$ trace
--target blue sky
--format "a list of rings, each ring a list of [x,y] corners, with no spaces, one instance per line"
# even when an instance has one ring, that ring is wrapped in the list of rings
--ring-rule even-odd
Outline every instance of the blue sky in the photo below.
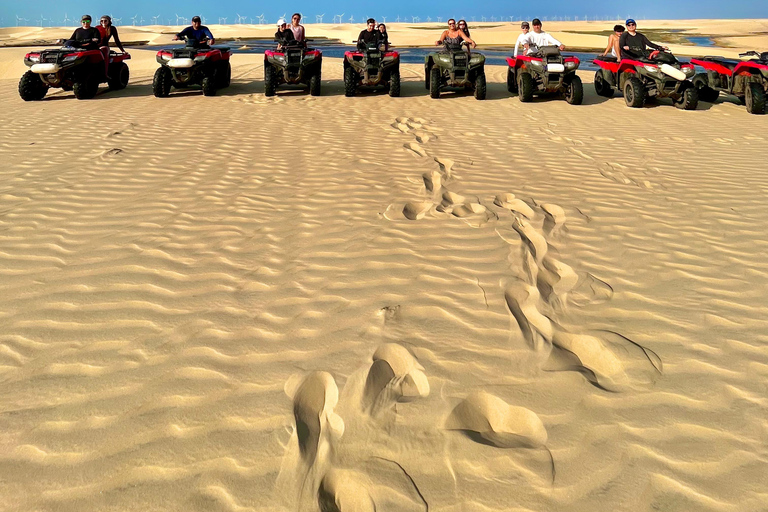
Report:
[[[407,0],[390,0],[386,2],[365,2],[346,0],[327,0],[322,2],[302,0],[282,3],[239,0],[204,1],[200,0],[171,1],[133,0],[114,1],[92,0],[32,0],[21,2],[0,0],[0,26],[14,26],[18,16],[27,20],[19,23],[25,25],[62,26],[65,15],[72,19],[78,19],[81,14],[88,13],[95,17],[111,12],[124,25],[132,24],[131,18],[137,14],[136,24],[151,24],[153,16],[159,15],[162,23],[175,22],[177,14],[188,19],[195,14],[203,15],[208,23],[216,23],[220,17],[227,17],[227,23],[235,22],[237,13],[247,18],[246,23],[263,13],[266,20],[271,23],[284,13],[296,11],[304,13],[306,22],[315,22],[315,15],[325,14],[323,22],[331,22],[333,15],[344,13],[345,23],[352,16],[356,22],[369,16],[381,19],[384,15],[390,23],[399,15],[403,21],[417,15],[422,20],[453,17],[480,20],[512,16],[516,18],[547,17],[612,18],[623,17],[676,19],[707,18],[768,18],[768,1],[740,0],[729,2],[710,0],[683,0],[672,2],[665,0],[647,0],[643,2],[621,2],[600,0],[580,3],[564,0],[551,0],[547,2],[530,2],[531,7],[526,7],[525,3],[495,0],[454,0],[414,2]]]

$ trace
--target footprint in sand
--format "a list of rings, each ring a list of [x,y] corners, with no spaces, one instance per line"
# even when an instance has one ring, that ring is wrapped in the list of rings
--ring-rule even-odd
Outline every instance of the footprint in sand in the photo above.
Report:
[[[380,346],[373,355],[373,362],[368,372],[363,392],[362,405],[363,409],[373,416],[377,415],[392,408],[396,402],[406,402],[428,396],[430,388],[424,369],[407,349],[395,343],[387,343]]]
[[[541,297],[538,288],[519,281],[505,289],[504,295],[508,309],[516,321],[525,340],[534,351],[548,356],[551,349],[551,342],[554,331],[554,326],[551,320],[539,311],[538,306]]]
[[[403,145],[403,147],[416,155],[420,157],[424,157],[428,156],[426,152],[419,143],[415,142],[410,142],[412,143],[407,143]]]
[[[563,226],[566,220],[566,216],[563,208],[558,205],[551,203],[542,203],[540,206],[545,215],[544,226],[543,225],[544,232],[548,235],[555,235]]]
[[[518,213],[531,220],[535,215],[534,211],[528,204],[521,200],[516,198],[514,194],[508,193],[497,195],[494,200],[494,204],[503,208],[509,209],[514,213]]]
[[[105,137],[108,138],[113,138],[121,135],[124,133],[133,129],[138,125],[134,123],[129,123],[129,124],[121,129],[112,131],[108,133]]]
[[[433,206],[433,202],[412,202],[410,203],[406,203],[402,210],[402,214],[409,220],[419,220],[425,217],[428,212],[430,211]]]
[[[573,148],[568,148],[568,151],[573,154],[587,160],[593,160],[593,158],[592,157],[577,149]]]
[[[442,179],[443,175],[439,172],[436,169],[428,173],[424,173],[422,176],[425,187],[428,193],[435,193],[439,192],[442,187]]]
[[[614,290],[609,284],[589,273],[583,273],[579,278],[578,283],[571,291],[568,298],[568,302],[578,307],[583,307],[592,304],[599,304],[611,300]]]
[[[525,220],[516,217],[511,225],[518,233],[523,241],[526,245],[537,264],[540,264],[543,259],[546,255],[548,250],[548,244],[545,238],[529,223]]]
[[[321,512],[375,512],[377,508],[368,490],[371,485],[365,485],[367,478],[362,474],[355,471],[340,469],[331,469],[322,478],[318,492],[318,505]]]
[[[124,152],[123,151],[123,150],[119,148],[112,148],[101,153],[100,158],[103,159],[109,159],[114,157]]]

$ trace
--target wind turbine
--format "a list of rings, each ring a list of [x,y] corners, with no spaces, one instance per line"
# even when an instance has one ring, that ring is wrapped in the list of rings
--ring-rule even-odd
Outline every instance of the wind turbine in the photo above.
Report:
[[[316,15],[316,23],[322,23],[323,19],[323,18],[325,14],[319,14],[321,15]]]
[[[342,24],[343,23],[343,19],[344,13],[340,14],[338,14],[334,16],[334,23],[336,23],[335,19],[336,20],[338,17],[338,24]]]
[[[236,20],[236,24],[242,24],[244,20],[248,19],[244,16],[239,15],[239,14],[240,13],[236,14],[237,18]]]
[[[481,18],[481,22],[486,22],[487,20],[485,16],[482,16]]]
[[[351,15],[348,21],[349,21],[350,24],[354,23],[354,17]]]
[[[143,25],[145,21],[145,19],[141,16],[139,21],[139,25],[140,25],[144,26]]]
[[[439,16],[438,15],[437,20],[439,23],[442,22],[442,17]]]
[[[180,25],[184,23],[185,22],[185,18],[182,17],[177,14],[175,14],[176,18],[176,25]],[[180,19],[182,23],[179,23]]]
[[[20,22],[28,21],[28,19],[19,17],[20,16],[16,15],[16,25],[18,28]]]
[[[153,25],[158,25],[158,19],[159,19],[161,15],[156,15],[151,17],[153,21]]]
[[[420,21],[420,18],[417,16],[412,16],[412,23],[416,23]]]
[[[259,24],[266,24],[265,19],[263,12],[261,15],[257,16],[258,21],[259,19]]]
[[[431,17],[428,16],[426,19],[427,24],[428,23],[431,22]]]
[[[397,21],[399,24],[400,20],[400,15],[398,15],[396,19],[396,23]]]
[[[43,27],[43,23],[44,21],[48,21],[47,19],[43,17],[42,13],[39,20],[40,24],[41,29]]]
[[[219,17],[219,21],[218,19],[220,25],[226,24],[227,17]]]
[[[138,15],[133,15],[135,16],[131,17],[132,22],[132,26],[136,26],[137,22]]]
[[[386,23],[386,16],[382,16],[383,23]]]
[[[109,16],[111,17],[114,24],[119,24],[122,20],[122,18],[116,18]]]
[[[63,21],[63,22],[67,27],[67,23],[70,22],[75,21],[73,20],[68,18],[68,14],[66,12]]]
[[[494,22],[496,21],[496,17],[495,16],[491,16],[491,21]]]

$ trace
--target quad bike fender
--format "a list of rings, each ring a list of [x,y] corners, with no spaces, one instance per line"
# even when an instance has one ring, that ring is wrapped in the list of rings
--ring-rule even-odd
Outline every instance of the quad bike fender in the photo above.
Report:
[[[734,73],[732,70],[718,63],[709,61],[705,61],[698,59],[691,59],[691,63],[698,66],[702,67],[708,71],[711,71],[723,75],[730,76]]]
[[[763,76],[764,75],[768,74],[768,65],[755,62],[747,61],[746,62],[742,62],[737,65],[734,70],[734,73],[739,74],[758,74],[762,72]]]
[[[632,60],[626,59],[617,64],[617,73],[637,73],[636,67],[642,67],[644,64],[640,62]]]

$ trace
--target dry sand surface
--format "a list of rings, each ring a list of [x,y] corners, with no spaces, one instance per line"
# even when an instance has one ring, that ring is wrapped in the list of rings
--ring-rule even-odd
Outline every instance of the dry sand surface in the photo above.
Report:
[[[556,100],[523,104],[505,91],[505,67],[489,67],[489,98],[481,102],[467,95],[426,96],[420,65],[403,65],[403,98],[374,94],[344,98],[339,59],[325,61],[321,98],[296,91],[265,98],[261,55],[234,55],[232,86],[213,98],[188,90],[160,100],[150,94],[155,52],[134,50],[129,88],[82,102],[59,90],[40,102],[23,103],[16,92],[24,49],[2,49],[0,53],[0,505],[2,511],[474,511],[766,511],[768,459],[768,306],[766,120],[727,100],[682,112],[665,100],[640,110],[628,109],[621,98],[597,98],[589,82],[583,107]]]

